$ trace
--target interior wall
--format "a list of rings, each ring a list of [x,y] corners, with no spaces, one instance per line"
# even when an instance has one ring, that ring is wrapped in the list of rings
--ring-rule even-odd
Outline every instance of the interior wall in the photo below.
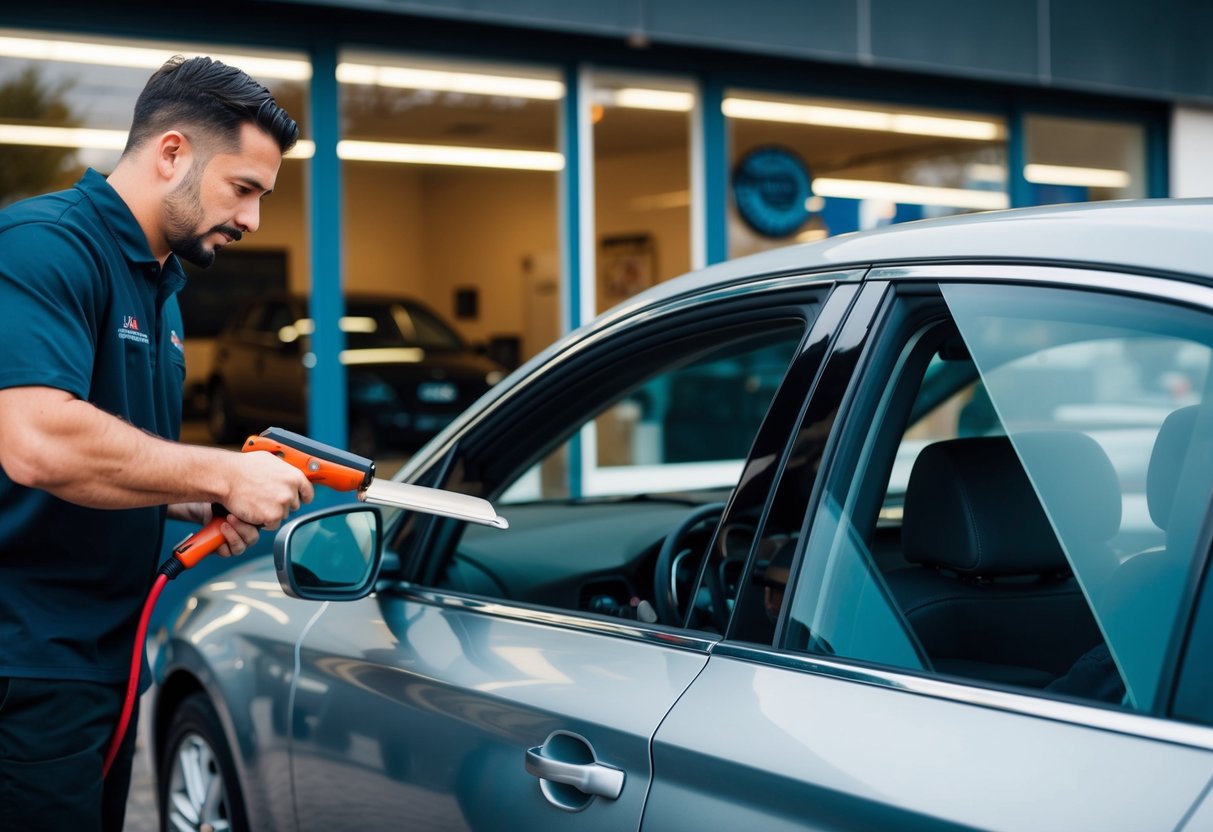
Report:
[[[418,294],[470,340],[483,342],[494,336],[511,335],[522,337],[523,355],[532,355],[547,344],[537,342],[537,333],[525,332],[528,263],[558,252],[557,173],[438,167],[426,169],[421,175],[424,210],[419,227],[423,237],[424,286]],[[475,288],[479,294],[476,318],[455,319],[454,296],[459,288]]]
[[[306,173],[307,164],[304,160],[288,159],[281,166],[272,194],[264,198],[261,205],[260,226],[256,232],[245,237],[234,250],[274,249],[287,250],[288,286],[293,289],[306,289],[309,284],[310,258],[308,227]]]
[[[427,281],[424,260],[425,237],[422,230],[424,219],[420,169],[409,165],[350,162],[342,165],[343,199],[342,221],[344,285],[347,290],[377,291],[402,294],[428,301],[426,294]],[[316,234],[326,233],[325,229],[315,229]]]
[[[691,268],[689,167],[687,147],[674,147],[650,151],[598,157],[595,168],[596,237],[600,241],[605,237],[641,233],[652,234],[657,252],[655,273],[660,281],[688,272]],[[637,200],[648,206],[665,203],[666,207],[638,207]]]

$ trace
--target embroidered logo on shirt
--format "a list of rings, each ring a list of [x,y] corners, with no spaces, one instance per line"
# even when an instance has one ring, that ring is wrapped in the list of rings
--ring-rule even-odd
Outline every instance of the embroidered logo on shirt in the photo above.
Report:
[[[170,330],[170,341],[173,347],[174,347],[180,352],[184,351],[183,343],[178,334],[175,330]]]
[[[125,316],[122,327],[118,331],[119,338],[134,341],[138,343],[145,344],[149,344],[149,338],[147,334],[141,331],[137,318],[134,316]]]

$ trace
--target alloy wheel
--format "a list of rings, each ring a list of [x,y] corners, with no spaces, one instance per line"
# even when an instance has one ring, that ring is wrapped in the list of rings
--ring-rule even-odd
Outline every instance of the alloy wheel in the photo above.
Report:
[[[199,733],[191,732],[184,736],[176,749],[168,787],[167,814],[167,828],[181,832],[226,832],[232,828],[227,790],[215,751]]]

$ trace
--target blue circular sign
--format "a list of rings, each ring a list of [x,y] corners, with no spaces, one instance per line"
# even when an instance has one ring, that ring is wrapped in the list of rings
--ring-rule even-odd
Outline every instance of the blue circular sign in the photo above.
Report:
[[[763,146],[755,149],[746,154],[735,167],[732,180],[734,198],[739,214],[749,227],[762,236],[776,238],[786,237],[798,230],[810,216],[806,203],[811,195],[811,180],[808,168],[798,155],[786,148],[775,146]]]

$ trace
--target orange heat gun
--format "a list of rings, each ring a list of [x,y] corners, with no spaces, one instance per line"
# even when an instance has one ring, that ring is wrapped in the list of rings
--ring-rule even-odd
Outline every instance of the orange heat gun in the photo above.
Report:
[[[266,451],[274,454],[303,472],[312,483],[326,486],[338,491],[359,491],[367,489],[374,481],[375,465],[373,461],[314,441],[307,437],[279,428],[270,428],[261,434],[249,437],[241,448],[243,452]],[[220,529],[229,514],[223,506],[216,504],[212,511],[212,520],[177,546],[161,567],[145,602],[137,629],[127,689],[119,722],[106,753],[103,766],[103,776],[108,774],[128,728],[137,691],[148,624],[155,603],[167,582],[193,566],[227,542]]]
[[[347,492],[367,489],[375,480],[375,463],[368,459],[315,441],[299,434],[279,428],[270,428],[261,434],[248,437],[241,448],[242,452],[265,451],[272,453],[302,471],[313,484],[324,485],[337,491]],[[199,531],[191,535],[174,549],[171,556],[159,570],[171,580],[183,571],[192,567],[227,541],[219,529],[229,513],[217,503],[212,510],[213,519]]]

